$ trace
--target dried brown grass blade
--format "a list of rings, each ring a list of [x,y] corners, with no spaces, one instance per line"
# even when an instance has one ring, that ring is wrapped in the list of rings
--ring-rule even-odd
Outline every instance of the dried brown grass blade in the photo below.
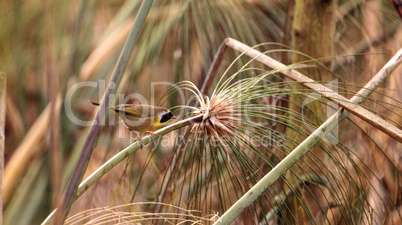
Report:
[[[134,20],[129,20],[120,26],[112,33],[101,43],[99,45],[91,54],[88,58],[83,64],[80,72],[81,80],[86,81],[91,79],[95,71],[97,71],[106,60],[110,59],[111,54],[117,50],[119,46],[122,46],[132,27],[134,23]]]
[[[362,99],[361,92],[372,92],[374,89],[367,85],[353,98],[359,98],[359,101],[355,101],[349,100],[328,88],[320,84],[299,72],[288,68],[283,64],[264,54],[236,40],[227,37],[224,42],[225,44],[234,49],[241,52],[250,57],[279,72],[293,80],[300,82],[305,86],[313,90],[327,98],[335,102],[347,110],[393,138],[402,143],[402,131],[385,120],[365,109],[358,105]],[[384,66],[382,70],[378,73],[387,74],[394,70],[401,61],[402,63],[402,49],[400,49],[396,55],[395,59],[397,62],[391,67]],[[379,79],[379,81],[374,83],[383,82],[383,79]],[[373,84],[373,82],[369,82],[368,84]]]
[[[30,164],[31,159],[35,156],[42,153],[44,149],[42,145],[40,144],[44,137],[47,131],[49,126],[50,114],[50,105],[48,105],[35,122],[30,129],[19,147],[15,151],[8,162],[4,170],[3,185],[3,204],[6,204],[10,198],[18,182]],[[58,95],[55,106],[55,111],[59,113],[61,104],[61,97]]]
[[[6,103],[6,74],[4,73],[0,73],[0,182],[3,178],[4,158],[5,131]],[[2,220],[3,222],[3,203],[1,197],[0,199],[0,224]],[[1,182],[0,184],[0,196],[2,193],[3,189],[3,185]]]

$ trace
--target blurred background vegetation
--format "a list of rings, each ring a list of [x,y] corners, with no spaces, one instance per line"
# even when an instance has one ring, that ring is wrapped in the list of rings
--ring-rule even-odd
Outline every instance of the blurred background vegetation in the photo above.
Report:
[[[3,192],[3,224],[40,224],[54,208],[74,167],[88,131],[87,127],[74,124],[66,114],[65,97],[73,85],[83,81],[96,81],[97,87],[83,87],[74,92],[71,103],[72,110],[79,119],[90,120],[95,109],[87,100],[101,98],[100,80],[108,80],[142,1],[135,0],[79,1],[28,1],[10,0],[0,2],[0,70],[7,75],[5,161]],[[338,92],[350,99],[402,46],[401,18],[390,0],[317,1],[267,0],[179,0],[174,1],[155,1],[118,90],[122,94],[139,93],[148,100],[169,108],[184,103],[175,95],[169,95],[165,101],[159,101],[169,87],[161,84],[152,89],[152,82],[176,82],[188,80],[201,88],[207,72],[218,49],[224,39],[229,36],[250,46],[266,43],[258,48],[286,65],[309,59],[289,49],[307,54],[325,66],[299,70],[319,82],[338,81]],[[210,155],[173,141],[168,145],[149,147],[137,152],[125,162],[114,168],[72,205],[70,216],[93,208],[119,206],[130,203],[149,202],[111,209],[102,208],[100,215],[112,210],[110,217],[118,217],[121,211],[133,213],[141,211],[155,213],[172,212],[189,220],[199,220],[207,224],[214,215],[221,214],[312,131],[296,124],[288,125],[285,120],[301,120],[300,109],[303,100],[310,92],[280,76],[273,75],[266,80],[271,83],[282,82],[283,93],[275,93],[260,99],[278,109],[278,124],[272,124],[272,118],[259,118],[269,121],[268,129],[277,135],[265,148],[252,150],[237,146],[240,152],[230,151],[230,161],[225,160],[225,152],[220,149],[221,155],[214,156],[214,147],[209,146]],[[402,224],[402,145],[355,116],[351,116],[339,126],[339,141],[335,144],[324,141],[289,171],[235,221],[239,224]],[[363,106],[387,119],[400,129],[402,122],[402,69],[398,68]],[[128,131],[106,124],[99,138],[85,176],[91,173],[113,155],[130,144]],[[325,102],[309,105],[311,124],[320,125],[326,118],[326,112],[320,108]],[[228,48],[214,84],[240,53]],[[270,69],[252,61],[252,70],[245,71],[240,77],[249,77]],[[239,71],[250,58],[242,57],[230,67],[228,74]],[[146,219],[143,224],[164,223],[159,219]],[[173,132],[167,135],[173,140],[178,133]],[[274,139],[286,141],[277,144]],[[209,164],[204,161],[209,158],[213,159]],[[127,138],[119,138],[123,132]],[[315,60],[308,65],[318,64]]]

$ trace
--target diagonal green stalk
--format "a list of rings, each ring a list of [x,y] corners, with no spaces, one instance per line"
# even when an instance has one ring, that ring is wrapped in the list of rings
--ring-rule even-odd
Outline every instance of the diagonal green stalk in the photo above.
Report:
[[[144,0],[139,11],[132,29],[124,45],[118,60],[107,89],[103,97],[99,108],[96,114],[94,122],[91,128],[84,145],[79,159],[67,185],[66,191],[62,201],[58,208],[61,209],[56,213],[55,224],[62,224],[67,214],[72,203],[72,199],[75,194],[78,185],[81,180],[85,170],[86,170],[89,160],[92,154],[93,148],[100,132],[102,122],[105,120],[108,111],[106,110],[110,104],[110,96],[115,93],[121,80],[141,31],[151,7],[153,3],[153,0]]]
[[[98,180],[115,166],[123,160],[142,147],[142,144],[145,145],[149,144],[152,141],[172,131],[192,124],[201,120],[203,115],[196,115],[198,116],[191,117],[175,123],[160,129],[155,132],[155,135],[150,135],[143,137],[141,141],[138,141],[132,144],[115,155],[95,171],[90,175],[79,185],[77,190],[75,194],[72,199],[72,203],[76,200]],[[42,223],[42,225],[49,224],[53,218],[54,214],[55,214],[57,209],[55,209]]]
[[[111,169],[123,160],[142,147],[142,144],[145,145],[149,144],[152,141],[172,131],[192,124],[200,121],[203,115],[199,115],[197,116],[191,117],[173,124],[160,129],[153,134],[155,135],[148,135],[142,138],[142,141],[138,141],[129,146],[121,151],[110,159],[95,171],[82,182],[79,186],[75,196],[73,199],[74,200],[78,199],[83,193],[105,174]]]
[[[317,129],[299,145],[278,164],[266,175],[246,193],[221,216],[214,224],[218,225],[225,224],[229,224],[235,220],[240,213],[252,203],[270,186],[276,181],[292,166],[316,144],[323,138],[344,119],[349,115],[349,112],[343,108],[341,108]],[[350,101],[355,104],[359,104],[363,102],[367,96],[371,94],[377,86],[378,87],[402,61],[402,49],[400,49],[392,59],[367,83]]]

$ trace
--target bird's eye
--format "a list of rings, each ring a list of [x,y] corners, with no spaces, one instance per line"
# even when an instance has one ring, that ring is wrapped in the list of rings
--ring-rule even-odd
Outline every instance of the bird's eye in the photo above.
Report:
[[[162,123],[169,121],[172,117],[173,119],[173,114],[170,112],[163,114],[160,121]]]

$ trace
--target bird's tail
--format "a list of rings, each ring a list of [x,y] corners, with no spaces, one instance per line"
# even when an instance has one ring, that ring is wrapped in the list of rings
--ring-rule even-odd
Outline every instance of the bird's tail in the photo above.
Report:
[[[89,102],[96,106],[99,106],[100,105],[99,101],[89,100]]]

